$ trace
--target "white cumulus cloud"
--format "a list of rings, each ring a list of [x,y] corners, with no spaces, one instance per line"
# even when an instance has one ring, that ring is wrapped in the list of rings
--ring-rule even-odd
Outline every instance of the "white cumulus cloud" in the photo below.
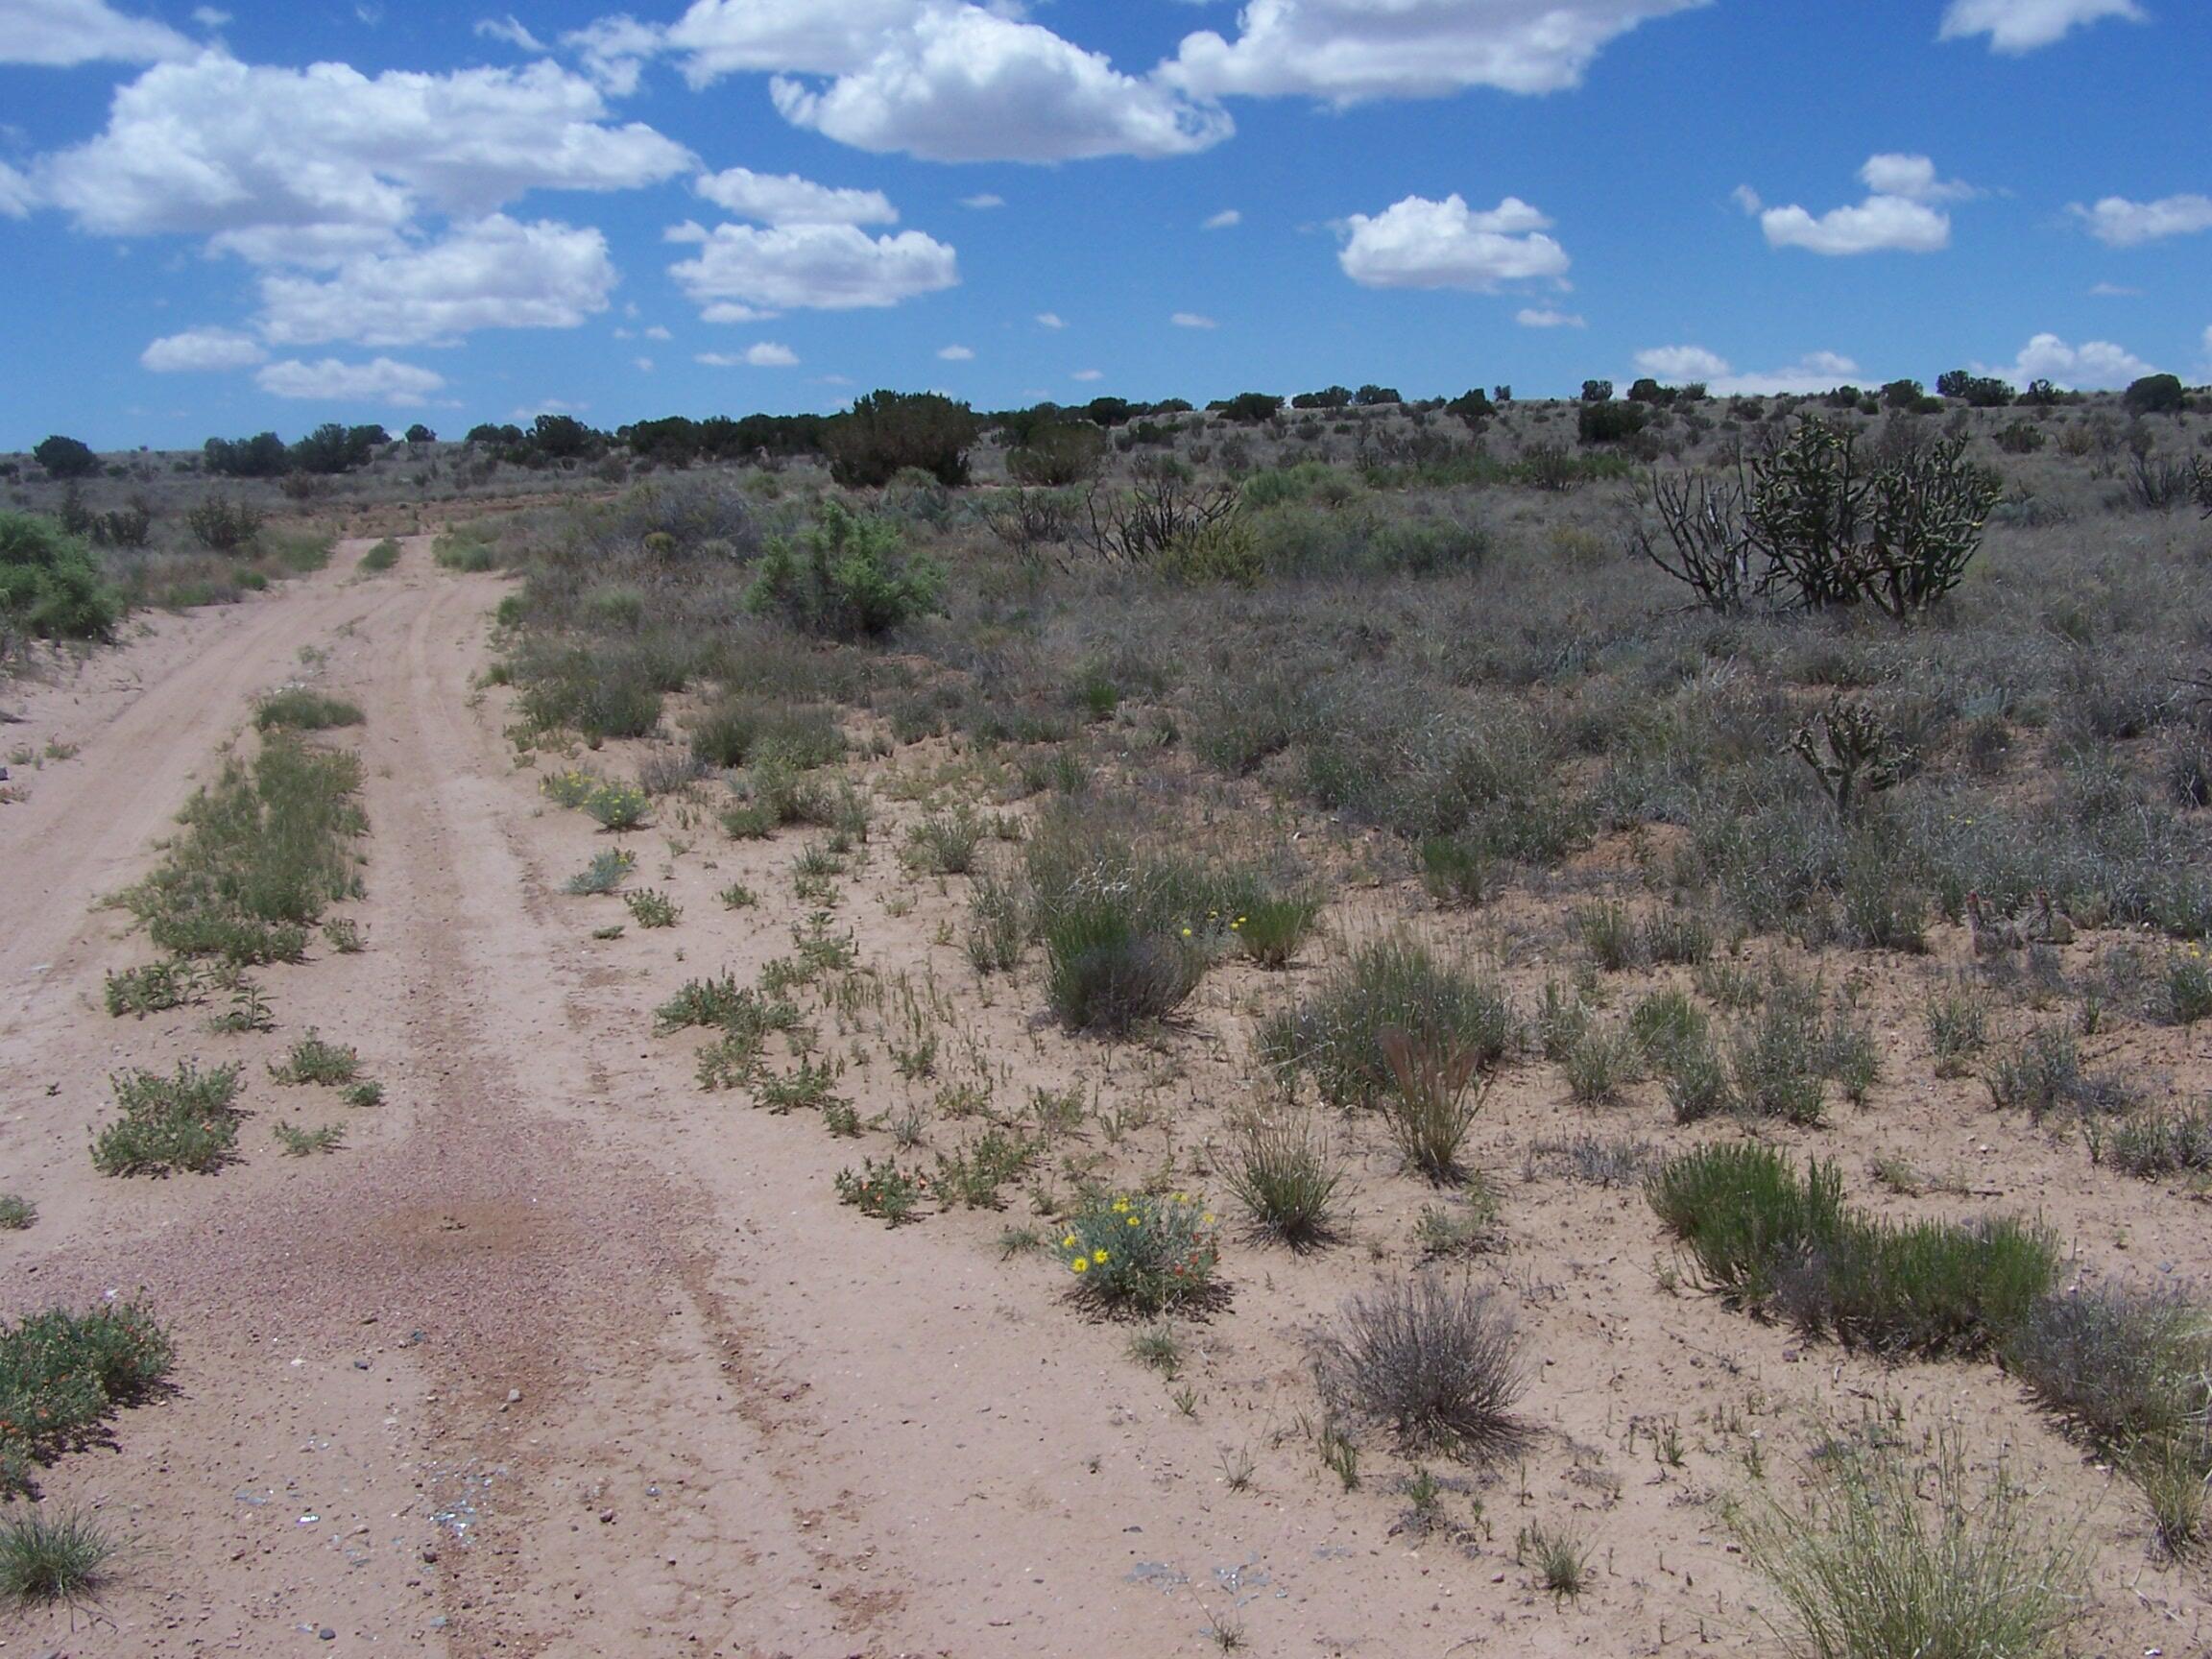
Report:
[[[0,161],[0,217],[24,218],[36,201],[36,195],[30,180],[23,175],[5,163]]]
[[[1193,329],[1215,329],[1218,325],[1216,320],[1206,315],[1186,311],[1177,311],[1171,315],[1170,322],[1173,326]]]
[[[936,354],[941,360],[961,362],[974,360],[976,354],[970,347],[955,344],[941,348]]]
[[[1993,52],[2015,56],[2055,43],[2075,28],[2116,17],[2142,23],[2148,16],[2136,0],[1951,0],[1942,19],[1938,38],[1946,40],[1987,34]]]
[[[695,361],[710,367],[759,367],[778,368],[798,366],[801,360],[789,347],[776,342],[759,342],[738,354],[711,353],[699,354]]]
[[[1207,230],[1214,230],[1234,228],[1241,224],[1242,216],[1239,210],[1233,208],[1228,208],[1213,214],[1202,222],[1201,228]]]
[[[2063,389],[2106,390],[2123,388],[2133,380],[2157,372],[2155,368],[2116,344],[2097,340],[2072,346],[2054,333],[2044,332],[2032,337],[2009,366],[1976,365],[1978,373],[1995,374],[2021,386],[2042,378]]]
[[[541,56],[547,49],[523,23],[510,13],[501,18],[482,18],[475,23],[473,32],[478,36],[505,41],[522,51]]]
[[[782,75],[771,83],[772,101],[786,120],[845,144],[875,152],[903,152],[931,160],[1048,162],[1114,155],[1154,157],[1191,154],[1222,141],[1235,130],[1228,116],[1216,108],[1190,102],[1160,83],[1120,74],[1104,56],[1080,48],[1043,27],[968,5],[932,7],[880,43],[871,57],[818,89]]]
[[[1074,372],[1070,374],[1070,378],[1079,382],[1094,382],[1103,378],[1103,372],[1095,369],[1087,369]]]
[[[1880,252],[1934,252],[1949,246],[1951,219],[1934,204],[1972,196],[1974,188],[1957,180],[1941,181],[1932,159],[1918,155],[1880,154],[1870,156],[1859,172],[1870,194],[1859,204],[1836,208],[1816,217],[1798,204],[1763,209],[1756,191],[1740,186],[1736,198],[1747,212],[1757,213],[1767,243],[1774,247],[1797,247],[1822,255],[1839,256]]]
[[[161,23],[122,14],[99,0],[10,0],[0,11],[0,62],[62,67],[102,60],[138,62],[190,59],[202,48]]]
[[[725,224],[700,235],[698,255],[669,268],[692,300],[709,308],[708,320],[735,320],[729,312],[717,319],[713,307],[733,304],[757,311],[805,308],[843,309],[890,306],[907,299],[958,284],[956,251],[916,230],[871,238],[854,226],[816,224],[760,228]]]
[[[1036,315],[1034,320],[1040,326],[1055,330],[1064,329],[1067,325],[1066,321],[1053,312],[1043,312]]]
[[[637,90],[644,63],[664,48],[662,32],[623,13],[594,21],[582,29],[562,35],[562,44],[579,56],[586,77],[613,96],[628,97]]]
[[[1005,202],[1003,198],[994,193],[984,192],[959,199],[962,205],[974,210],[986,210],[1005,206]]]
[[[336,264],[354,253],[388,247],[425,211],[478,217],[533,189],[616,190],[655,183],[694,164],[688,152],[645,125],[609,126],[601,94],[586,81],[542,61],[517,69],[468,69],[438,75],[395,71],[369,77],[340,62],[299,69],[250,66],[209,52],[192,62],[159,64],[115,93],[104,132],[43,159],[36,175],[44,199],[69,211],[81,229],[102,234],[194,233],[257,263]]]
[[[2110,246],[2125,247],[2176,235],[2197,233],[2212,228],[2212,199],[2200,194],[2180,194],[2143,204],[2117,196],[2103,198],[2091,206],[2071,203],[2067,210],[2083,223],[2091,235]]]
[[[697,0],[664,33],[665,48],[682,56],[685,77],[696,88],[731,73],[782,71],[833,75],[856,69],[873,58],[883,36],[911,25],[925,10],[924,0]]]
[[[1726,358],[1701,346],[1683,345],[1650,349],[1635,352],[1634,365],[1641,373],[1671,382],[1701,381],[1717,396],[1764,396],[1823,392],[1849,381],[1860,373],[1858,364],[1850,358],[1831,351],[1814,351],[1783,369],[1737,373]]]
[[[896,223],[900,214],[880,191],[826,186],[794,175],[765,175],[738,167],[699,178],[694,186],[698,194],[738,216],[769,224],[812,223],[860,225]]]
[[[280,346],[343,341],[380,346],[454,342],[469,331],[493,327],[571,328],[606,307],[617,277],[603,233],[548,220],[525,225],[500,214],[461,226],[439,242],[388,253],[365,253],[346,260],[328,279],[270,272],[260,279],[264,335]]]
[[[1362,286],[1385,288],[1458,288],[1489,293],[1504,282],[1563,276],[1571,262],[1560,243],[1543,233],[1553,222],[1534,207],[1509,195],[1493,210],[1474,212],[1456,192],[1440,202],[1410,195],[1376,216],[1351,215],[1339,262],[1346,275]]]
[[[268,364],[255,376],[256,384],[276,397],[341,403],[375,403],[400,407],[420,405],[446,385],[445,379],[434,372],[380,356],[367,363],[349,363],[331,357],[311,362],[292,358]]]
[[[1586,327],[1586,321],[1582,316],[1549,307],[1527,307],[1517,311],[1515,321],[1519,325],[1531,328]]]
[[[227,371],[253,366],[266,360],[267,352],[252,336],[233,329],[211,326],[192,329],[155,340],[141,352],[141,366],[155,373]]]
[[[1476,85],[1521,93],[1551,92],[1578,84],[1590,62],[1606,44],[1644,22],[1702,6],[1710,0],[1247,0],[1233,41],[1211,30],[1190,34],[1159,72],[1163,79],[1201,98],[1292,95],[1316,97],[1340,106],[1372,99],[1443,96]]]

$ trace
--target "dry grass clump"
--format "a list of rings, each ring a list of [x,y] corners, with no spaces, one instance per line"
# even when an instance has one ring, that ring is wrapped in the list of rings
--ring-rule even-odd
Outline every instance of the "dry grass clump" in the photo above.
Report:
[[[1348,1423],[1388,1425],[1402,1448],[1411,1454],[1446,1452],[1482,1461],[1505,1455],[1524,1440],[1526,1430],[1510,1411],[1527,1381],[1518,1357],[1513,1317],[1495,1291],[1433,1269],[1382,1283],[1348,1299],[1335,1328],[1317,1337],[1312,1358],[1317,1382],[1332,1416]]]

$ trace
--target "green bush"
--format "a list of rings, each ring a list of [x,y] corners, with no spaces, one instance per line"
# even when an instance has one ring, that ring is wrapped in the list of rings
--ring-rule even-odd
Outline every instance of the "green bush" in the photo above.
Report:
[[[1217,1293],[1214,1277],[1218,1260],[1217,1222],[1202,1197],[1178,1191],[1167,1195],[1097,1193],[1066,1219],[1055,1252],[1073,1278],[1076,1298],[1102,1310],[1153,1315],[1182,1305],[1211,1301]]]
[[[202,545],[215,552],[232,552],[253,540],[266,521],[260,510],[246,500],[214,493],[195,503],[185,514],[187,527]]]
[[[11,631],[49,638],[106,638],[125,612],[122,597],[102,576],[91,550],[79,539],[64,534],[55,520],[15,513],[0,513],[0,648]]]
[[[977,421],[968,406],[932,393],[907,394],[879,390],[856,398],[850,412],[831,419],[823,429],[822,440],[833,481],[844,488],[878,488],[906,467],[923,469],[950,488],[968,482],[968,451],[976,437]]]
[[[349,701],[302,687],[290,687],[265,696],[256,707],[254,719],[257,729],[266,732],[280,728],[299,731],[318,731],[361,724],[365,716],[358,706]]]
[[[1222,1172],[1230,1192],[1244,1206],[1255,1231],[1297,1250],[1309,1249],[1328,1240],[1333,1231],[1335,1201],[1345,1180],[1345,1166],[1325,1135],[1308,1118],[1252,1119],[1238,1130],[1232,1161]]]
[[[182,1062],[170,1076],[138,1069],[110,1078],[121,1118],[95,1135],[92,1159],[100,1173],[112,1176],[165,1175],[175,1170],[210,1173],[229,1162],[237,1136],[236,1097],[243,1069],[236,1064],[203,1072],[193,1062]]]
[[[1281,1069],[1311,1073],[1324,1097],[1338,1105],[1380,1104],[1397,1088],[1383,1044],[1386,1032],[1403,1031],[1418,1050],[1471,1054],[1478,1068],[1492,1065],[1511,1048],[1517,1037],[1517,1021],[1501,988],[1436,958],[1423,944],[1400,937],[1364,945],[1299,1007],[1263,1024],[1258,1039],[1262,1057]]]
[[[1206,966],[1201,952],[1177,937],[1144,929],[1118,895],[1099,893],[1059,904],[1041,924],[1048,963],[1046,995],[1051,1009],[1073,1030],[1122,1035],[1142,1022],[1161,1019],[1182,1005],[1196,988]]]
[[[801,533],[798,548],[782,539],[770,542],[745,601],[752,613],[779,616],[802,631],[840,638],[877,638],[915,617],[941,610],[945,577],[942,567],[926,556],[902,557],[902,534],[890,520],[858,516],[834,499],[824,502],[814,522]]]
[[[168,1338],[145,1308],[133,1302],[108,1302],[80,1315],[60,1307],[24,1316],[12,1325],[0,1322],[0,1500],[31,1490],[33,1468],[84,1442],[116,1408],[145,1400],[168,1374],[175,1354]]]

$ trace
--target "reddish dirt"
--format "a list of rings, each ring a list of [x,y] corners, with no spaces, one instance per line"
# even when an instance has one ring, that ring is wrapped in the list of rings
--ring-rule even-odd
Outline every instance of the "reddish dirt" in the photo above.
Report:
[[[650,1009],[689,976],[731,968],[742,981],[789,947],[791,842],[733,845],[677,817],[626,842],[686,913],[677,928],[590,938],[621,909],[557,891],[609,838],[544,802],[502,733],[504,693],[475,690],[501,578],[440,572],[417,537],[392,573],[355,577],[362,542],[342,544],[331,569],[234,608],[160,620],[124,648],[6,699],[25,716],[5,740],[75,742],[76,757],[17,773],[27,797],[0,809],[0,1188],[36,1201],[38,1224],[0,1238],[5,1310],[141,1293],[174,1331],[175,1391],[117,1418],[112,1448],[76,1453],[48,1473],[50,1502],[95,1509],[132,1544],[98,1604],[0,1625],[0,1653],[872,1656],[1208,1652],[1233,1627],[1255,1653],[1411,1655],[1773,1651],[1719,1506],[1762,1444],[1778,1487],[1826,1425],[1876,1414],[1915,1432],[1949,1422],[2046,1487],[2053,1514],[2085,1513],[2096,1592],[2082,1653],[2201,1652],[2212,1636],[2200,1575],[2154,1561],[2133,1490],[2051,1431],[1994,1366],[1887,1366],[1802,1343],[1669,1282],[1670,1250],[1637,1194],[1514,1174],[1540,1136],[1662,1131],[1647,1103],[1595,1113],[1570,1103],[1551,1068],[1511,1074],[1489,1108],[1480,1154],[1504,1178],[1509,1251],[1475,1268],[1507,1285],[1527,1341],[1530,1455],[1454,1488],[1451,1514],[1488,1525],[1456,1540],[1398,1532],[1400,1464],[1378,1454],[1362,1490],[1343,1492],[1298,1429],[1316,1408],[1300,1344],[1346,1293],[1408,1263],[1407,1223],[1423,1198],[1377,1139],[1354,1137],[1357,1214],[1346,1245],[1309,1261],[1233,1242],[1231,1311],[1186,1330],[1192,1411],[1127,1355],[1130,1331],[1076,1316],[1046,1262],[992,1247],[1024,1214],[946,1215],[890,1232],[836,1203],[830,1177],[885,1142],[844,1142],[692,1081],[693,1039],[650,1037]],[[101,976],[153,954],[125,913],[96,903],[150,869],[171,817],[266,689],[306,676],[360,703],[367,776],[366,950],[262,973],[279,1028],[263,1036],[211,1036],[205,1007],[110,1021]],[[1211,976],[1189,1032],[1157,1049],[1076,1044],[1039,1025],[1032,984],[978,986],[956,946],[966,885],[902,874],[881,831],[838,917],[884,983],[948,996],[947,1050],[1014,1101],[1076,1083],[1147,1115],[1118,1157],[1203,1167],[1225,1111],[1249,1094],[1249,1017],[1288,993],[1249,968]],[[1893,1080],[1816,1142],[1853,1167],[1893,1149],[2058,1226],[2090,1273],[2205,1268],[2202,1214],[2184,1194],[2091,1171],[2081,1154],[1994,1119],[1966,1085],[1931,1084],[1909,990],[1880,996]],[[101,1181],[84,1154],[116,1068],[246,1061],[244,1161],[213,1177]],[[354,1111],[270,1082],[263,1066],[310,1026],[358,1048],[387,1100]],[[1513,1549],[1526,1525],[1568,1526],[1590,1543],[1594,1581],[1579,1602],[1554,1606]],[[864,1118],[930,1096],[862,1055],[878,1014],[820,1021]],[[270,1123],[345,1121],[348,1144],[329,1158],[280,1157]],[[1959,1198],[1885,1199],[1855,1179],[1855,1197],[1905,1214],[1948,1214]],[[723,911],[712,895],[734,878],[761,891],[759,908]],[[1679,1467],[1652,1452],[1666,1424],[1687,1442]],[[1253,1487],[1232,1491],[1221,1463],[1246,1452]]]

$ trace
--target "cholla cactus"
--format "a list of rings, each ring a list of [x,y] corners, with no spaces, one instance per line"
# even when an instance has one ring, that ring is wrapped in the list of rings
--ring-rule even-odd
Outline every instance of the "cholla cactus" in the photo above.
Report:
[[[1914,757],[1912,750],[1900,745],[1872,710],[1839,695],[1793,734],[1790,747],[1812,770],[1840,818],[1852,819],[1867,796],[1888,790],[1906,775]]]

